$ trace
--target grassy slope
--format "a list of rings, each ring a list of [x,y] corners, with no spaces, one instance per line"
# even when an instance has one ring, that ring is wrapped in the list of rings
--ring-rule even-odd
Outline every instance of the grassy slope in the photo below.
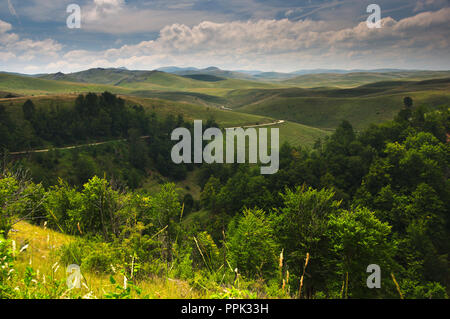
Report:
[[[221,110],[216,108],[193,105],[186,106],[186,104],[182,103],[175,104],[151,99],[146,99],[133,97],[128,100],[132,101],[152,109],[159,114],[173,114],[175,115],[182,114],[184,118],[189,120],[214,118],[217,123],[222,127],[231,127],[253,125],[257,124],[272,123],[278,118],[248,114],[238,112]],[[314,127],[291,122],[287,122],[282,124],[270,126],[270,128],[280,128],[280,144],[287,142],[295,146],[302,145],[311,146],[317,139],[326,136],[328,132]]]
[[[33,95],[56,94],[64,94],[78,92],[101,92],[107,90],[116,93],[127,92],[126,89],[105,85],[85,83],[68,82],[49,80],[35,78],[15,75],[0,73],[0,90],[3,91],[24,95]]]
[[[162,116],[166,116],[170,114],[177,116],[178,114],[182,115],[188,120],[201,119],[205,120],[213,118],[222,126],[249,125],[259,123],[266,123],[273,122],[272,118],[255,115],[222,110],[218,108],[180,102],[176,102],[158,99],[135,97],[120,95],[125,99],[129,105],[135,104],[139,104],[148,110]],[[77,95],[73,94],[57,94],[59,95],[37,96],[30,96],[11,99],[0,99],[0,105],[4,105],[14,118],[22,118],[22,105],[27,99],[31,99],[37,108],[49,108],[58,106],[65,107],[69,107],[73,106]]]
[[[292,122],[286,122],[272,127],[277,128],[277,126],[280,130],[280,145],[287,141],[290,145],[299,146],[312,146],[317,139],[322,138],[331,133],[321,129]]]
[[[160,116],[164,117],[170,114],[177,116],[182,115],[187,120],[193,121],[197,119],[202,120],[214,119],[221,127],[233,127],[269,123],[274,123],[275,119],[271,117],[224,110],[214,107],[178,102],[169,101],[157,99],[126,96],[121,96],[126,100],[129,105],[136,104],[142,105],[150,112],[154,112]],[[12,99],[0,99],[0,105],[4,105],[18,123],[22,123],[23,119],[22,110],[21,106],[29,97],[38,108],[49,108],[53,106],[70,107],[73,105],[76,95],[60,95],[46,96],[24,97]],[[321,137],[328,133],[318,129],[294,123],[285,123],[280,126],[280,144],[287,140],[294,145],[312,145],[317,137]]]
[[[408,80],[410,81],[419,80],[417,81],[436,78],[443,78],[450,77],[450,71],[405,71],[403,72],[385,72],[381,73],[367,72],[362,72],[343,74],[307,74],[281,82],[287,85],[293,85],[304,88],[323,87],[329,87],[331,86],[344,88],[360,86],[365,84],[383,81],[397,81]]]
[[[54,80],[58,81],[92,83],[117,86],[134,90],[158,90],[181,91],[209,91],[221,93],[229,89],[244,88],[268,88],[277,86],[272,84],[238,79],[233,79],[214,77],[214,81],[208,80],[213,76],[209,75],[182,76],[158,71],[133,71],[114,69],[90,69],[90,70],[69,74],[52,74],[42,76],[38,79]]]
[[[92,83],[114,85],[119,82],[128,79],[135,77],[145,76],[151,74],[151,71],[133,71],[118,69],[112,69],[95,68],[87,70],[68,74],[64,74],[60,73],[43,75],[38,78],[45,79],[62,81],[77,82]]]
[[[15,240],[16,244],[18,250],[26,244],[30,246],[24,251],[17,254],[17,260],[15,269],[19,276],[23,278],[26,268],[29,266],[33,267],[34,271],[39,273],[37,281],[45,285],[42,279],[42,275],[51,276],[59,280],[67,278],[66,270],[64,265],[54,264],[60,260],[57,255],[57,251],[59,247],[74,240],[75,238],[58,232],[29,224],[25,222],[20,222],[14,226],[15,231],[11,235],[11,239]],[[147,295],[151,298],[158,299],[169,299],[173,298],[188,299],[196,299],[208,297],[202,293],[192,289],[187,283],[179,280],[171,280],[159,278],[150,278],[144,281],[137,282],[137,284],[142,290],[142,295]],[[83,273],[85,280],[84,282],[89,289],[83,285],[81,289],[81,294],[86,295],[91,291],[94,297],[100,298],[104,295],[104,291],[114,291],[114,287],[109,280],[109,275],[101,275],[94,273]],[[119,283],[124,280],[119,274],[113,276]]]
[[[272,118],[268,117],[223,110],[218,108],[192,104],[184,103],[177,103],[163,100],[137,97],[125,97],[131,103],[139,104],[148,109],[164,116],[171,114],[176,116],[181,114],[187,120],[203,119],[202,120],[214,119],[220,126],[225,127],[249,125],[260,123],[268,123],[273,122]]]
[[[141,92],[158,90],[156,91],[174,92],[197,93],[220,97],[237,88],[256,88],[261,89],[281,87],[278,85],[267,83],[235,79],[226,79],[219,81],[203,81],[161,72],[153,72],[149,77],[133,78],[116,84],[121,87]]]
[[[317,89],[313,90],[301,89],[268,90],[262,91],[257,90],[234,92],[230,94],[236,110],[248,113],[288,120],[307,125],[327,129],[334,128],[344,119],[349,121],[357,128],[365,128],[371,123],[377,123],[392,119],[402,106],[404,97],[409,96],[413,98],[415,106],[425,106],[434,107],[450,103],[450,83],[448,79],[417,82],[381,82],[350,89]],[[255,97],[256,102],[245,104],[250,101],[251,96]]]
[[[328,129],[336,127],[343,120],[347,120],[357,128],[364,127],[371,123],[376,123],[392,119],[394,115],[398,112],[402,104],[402,96],[392,96],[390,97],[357,99],[347,98],[332,99],[328,98],[280,98],[271,100],[241,108],[240,111],[254,114],[270,116],[282,119],[287,119],[299,123]]]
[[[11,93],[22,95],[46,95],[109,91],[113,93],[120,93],[134,96],[151,97],[207,105],[223,105],[227,102],[222,97],[231,91],[240,88],[248,89],[253,88],[263,89],[280,87],[274,84],[234,79],[225,79],[221,81],[203,81],[161,72],[140,72],[129,74],[116,73],[111,70],[96,71],[92,70],[83,72],[83,76],[77,74],[57,76],[53,75],[48,75],[38,78],[0,73],[0,92],[4,95]]]
[[[76,96],[67,93],[92,91],[97,92],[108,90],[114,93],[122,93],[127,100],[140,104],[160,114],[181,114],[187,119],[208,119],[213,118],[222,126],[240,126],[272,122],[274,118],[290,121],[282,129],[281,138],[296,144],[311,144],[311,141],[326,133],[312,128],[333,129],[344,119],[348,120],[358,129],[365,127],[370,123],[377,123],[392,119],[402,105],[403,96],[410,95],[414,100],[416,106],[423,105],[434,106],[450,102],[450,79],[432,80],[419,82],[405,81],[413,77],[420,78],[445,75],[449,72],[427,72],[363,73],[339,75],[308,75],[309,78],[326,77],[333,83],[333,76],[360,81],[365,81],[397,77],[403,81],[388,81],[372,83],[349,89],[325,88],[308,89],[295,87],[281,88],[272,84],[233,79],[212,82],[198,80],[161,72],[141,72],[133,73],[116,86],[46,80],[7,74],[0,74],[0,91],[22,94],[60,94],[56,96],[37,98],[37,105],[65,105]],[[115,74],[110,81],[118,80],[114,76],[123,76],[122,71],[104,70],[100,72],[95,71],[87,79],[105,82],[111,71]],[[0,99],[0,103],[12,104],[23,103],[23,99]],[[222,110],[215,107],[221,105],[231,106],[240,113]],[[294,122],[305,125],[312,127],[294,125]],[[13,108],[15,112],[20,112],[20,108]]]

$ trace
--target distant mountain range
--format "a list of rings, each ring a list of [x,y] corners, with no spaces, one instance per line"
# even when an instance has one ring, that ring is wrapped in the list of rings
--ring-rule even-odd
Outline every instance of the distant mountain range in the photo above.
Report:
[[[222,70],[216,67],[210,67],[202,69],[194,68],[185,68],[170,67],[166,68],[161,68],[157,70],[178,75],[184,76],[199,75],[199,74],[206,75],[210,75],[218,77],[237,79],[244,79],[251,80],[253,75],[246,74],[241,72]]]
[[[119,85],[125,81],[134,82],[139,82],[155,73],[159,72],[161,71],[132,71],[125,68],[95,68],[83,71],[65,74],[60,72],[52,74],[38,75],[36,77],[49,80],[53,80],[75,82],[92,83],[114,85]]]
[[[368,70],[356,69],[352,70],[332,69],[319,69],[299,70],[291,73],[275,72],[267,72],[255,70],[225,70],[215,67],[210,67],[202,69],[191,67],[180,67],[173,66],[169,67],[163,67],[152,71],[138,70],[129,70],[125,67],[115,68],[95,68],[83,71],[65,74],[60,72],[51,74],[44,74],[28,75],[16,73],[8,73],[11,74],[22,75],[46,79],[63,81],[107,84],[111,84],[115,85],[124,81],[134,82],[139,81],[155,72],[162,72],[198,80],[211,81],[211,82],[218,81],[222,79],[237,79],[255,81],[282,82],[282,81],[293,82],[297,82],[298,79],[302,80],[304,76],[328,75],[332,74],[337,76],[351,74],[388,74],[388,77],[398,78],[394,74],[431,73],[434,75],[444,72],[448,77],[448,72],[444,71],[427,71],[413,70],[391,69],[378,69]],[[398,76],[402,78],[405,76]]]
[[[404,72],[415,72],[419,70],[387,69],[375,69],[371,70],[355,69],[350,70],[334,69],[316,69],[300,70],[293,72],[286,73],[273,71],[269,72],[254,70],[238,70],[228,71],[222,70],[216,67],[209,67],[204,69],[200,69],[192,67],[183,68],[177,67],[165,67],[157,69],[157,70],[169,73],[180,75],[206,74],[231,78],[245,79],[262,80],[286,80],[294,78],[300,75],[315,74],[338,74],[361,73],[381,73]]]
[[[349,87],[383,81],[406,81],[423,80],[437,78],[450,78],[450,71],[429,71],[389,69],[359,70],[321,69],[301,70],[290,73],[241,70],[230,71],[212,67],[201,69],[193,67],[166,67],[155,70],[129,70],[124,67],[119,68],[94,68],[83,71],[65,74],[61,72],[50,74],[27,75],[15,73],[7,73],[11,74],[56,81],[77,82],[141,88],[148,88],[148,83],[164,87],[184,88],[191,87],[202,87],[201,82],[211,82],[225,83],[226,80],[259,82],[263,85],[270,84],[303,87]],[[249,86],[241,82],[236,82],[231,86]]]

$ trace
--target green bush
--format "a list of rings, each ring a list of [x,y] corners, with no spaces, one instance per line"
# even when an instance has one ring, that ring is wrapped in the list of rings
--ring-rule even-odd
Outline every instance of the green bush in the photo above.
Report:
[[[106,244],[97,244],[95,249],[90,252],[87,256],[83,258],[81,268],[85,271],[105,274],[109,274],[115,272],[111,266],[115,264],[117,260],[117,256],[113,252],[109,251]]]
[[[105,274],[109,274],[113,272],[114,265],[121,264],[121,260],[120,251],[113,248],[110,244],[99,242],[89,241],[82,239],[78,239],[75,241],[64,245],[60,248],[58,253],[62,264],[66,266],[73,264],[80,266],[83,271],[100,273]]]
[[[244,210],[243,215],[230,224],[228,233],[229,243],[229,260],[233,268],[237,267],[239,272],[248,278],[254,278],[258,276],[269,278],[275,276],[277,267],[277,256],[279,249],[274,237],[272,221],[262,210]]]
[[[408,280],[404,280],[400,284],[402,292],[404,293],[405,298],[410,299],[447,299],[448,296],[444,287],[440,284],[436,282],[427,282],[423,283],[418,281]]]
[[[14,260],[11,249],[11,242],[5,239],[0,232],[0,299],[12,297],[13,291],[9,284],[11,277],[14,273],[13,262]]]
[[[91,250],[88,244],[85,240],[79,239],[74,241],[67,244],[62,245],[58,251],[59,259],[60,259],[60,263],[66,266],[73,264],[81,265],[83,258],[86,254],[86,250],[87,251]]]
[[[188,246],[185,250],[181,251],[176,257],[175,261],[174,262],[174,266],[173,273],[174,277],[186,280],[194,277],[194,271],[192,257],[192,247]]]

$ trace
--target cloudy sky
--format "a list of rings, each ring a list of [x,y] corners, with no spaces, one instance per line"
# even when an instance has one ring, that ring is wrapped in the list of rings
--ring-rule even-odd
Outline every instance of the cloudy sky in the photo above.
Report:
[[[72,72],[94,67],[121,67],[150,70],[165,66],[196,67],[216,66],[221,68],[288,72],[303,69],[326,68],[355,69],[395,68],[416,69],[450,69],[450,0],[204,0],[0,0],[0,71],[25,73]],[[375,3],[381,7],[382,28],[374,29],[367,28],[367,5]],[[66,11],[68,4],[78,4],[81,8],[81,29],[69,29],[65,23],[69,15]]]

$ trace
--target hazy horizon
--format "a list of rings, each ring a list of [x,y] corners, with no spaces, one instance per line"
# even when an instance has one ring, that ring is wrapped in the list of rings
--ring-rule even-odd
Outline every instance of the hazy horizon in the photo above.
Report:
[[[243,73],[246,72],[253,73],[251,72],[290,74],[294,75],[299,72],[305,72],[305,74],[313,74],[307,72],[312,71],[324,71],[323,73],[317,72],[313,73],[319,74],[323,74],[327,73],[334,74],[330,71],[335,71],[351,73],[353,72],[357,73],[370,72],[380,72],[386,70],[391,70],[394,72],[424,72],[428,71],[433,72],[446,72],[450,71],[450,69],[402,69],[386,68],[368,69],[343,69],[331,68],[327,69],[323,68],[311,69],[304,69],[284,72],[275,70],[270,70],[266,71],[258,70],[232,69],[228,70],[219,68],[217,68],[223,71]],[[77,71],[69,72],[65,73],[60,71],[48,73],[36,73],[14,72],[0,70],[0,73],[20,74],[32,76],[47,74],[54,74],[58,73],[69,74],[87,71],[93,69],[125,69],[128,71],[159,71],[161,72],[172,73],[161,69],[172,68],[179,68],[180,70],[187,69],[194,69],[199,71],[214,67],[216,68],[218,67],[212,66],[203,68],[189,67],[182,67],[171,65],[150,69],[130,69],[123,67],[94,67]],[[304,74],[298,74],[299,76]]]

